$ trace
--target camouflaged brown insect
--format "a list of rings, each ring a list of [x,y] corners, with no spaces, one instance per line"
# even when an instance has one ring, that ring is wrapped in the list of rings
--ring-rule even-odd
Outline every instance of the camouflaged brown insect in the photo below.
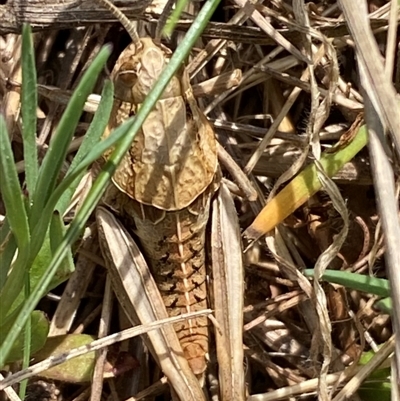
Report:
[[[210,200],[217,187],[217,155],[216,142],[212,128],[198,107],[191,90],[187,73],[183,66],[171,81],[147,118],[113,177],[113,182],[120,191],[113,191],[112,199],[107,200],[134,229],[170,316],[206,309],[207,303],[205,252],[205,232],[209,214]],[[143,38],[128,46],[121,54],[112,72],[112,78],[115,85],[115,101],[105,137],[128,117],[136,113],[171,57],[171,50],[149,38]],[[193,372],[199,376],[205,371],[208,348],[208,325],[206,316],[175,324],[176,331],[186,358]]]

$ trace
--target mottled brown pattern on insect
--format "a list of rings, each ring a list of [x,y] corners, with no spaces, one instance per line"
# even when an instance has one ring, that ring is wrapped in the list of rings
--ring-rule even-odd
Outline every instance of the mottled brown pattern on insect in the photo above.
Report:
[[[118,188],[136,200],[144,204],[171,211],[180,210],[190,205],[213,181],[217,167],[216,144],[213,131],[204,115],[200,111],[193,96],[185,69],[182,67],[177,76],[172,79],[136,137],[130,151],[125,157],[114,176],[114,181]],[[112,77],[115,83],[115,94],[116,100],[106,135],[129,115],[134,114],[143,101],[170,58],[171,52],[164,46],[155,44],[151,38],[141,39],[142,47],[137,53],[133,43],[121,54],[112,73]]]
[[[183,66],[171,81],[135,139],[129,151],[118,168],[112,180],[119,191],[110,189],[106,202],[119,212],[124,221],[134,228],[169,313],[173,316],[206,308],[205,230],[209,215],[210,199],[216,188],[217,152],[213,130],[199,109],[193,96],[186,71]],[[120,56],[112,73],[115,86],[115,101],[111,118],[104,136],[108,136],[112,129],[119,125],[129,116],[135,114],[169,60],[171,53],[168,49],[149,38],[141,39],[141,46],[131,44]],[[176,323],[175,328],[185,354],[194,373],[201,374],[206,369],[206,355],[208,351],[208,337],[207,318],[201,317],[182,323]]]

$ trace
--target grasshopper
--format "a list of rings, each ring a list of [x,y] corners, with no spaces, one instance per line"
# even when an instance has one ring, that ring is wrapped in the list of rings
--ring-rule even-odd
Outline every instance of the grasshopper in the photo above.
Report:
[[[212,127],[197,105],[192,92],[187,72],[184,65],[170,83],[148,117],[116,172],[113,181],[104,198],[104,204],[116,212],[126,227],[134,227],[143,256],[126,229],[103,208],[99,208],[97,214],[102,251],[109,269],[115,292],[132,323],[136,324],[207,309],[206,231],[212,202],[216,211],[213,216],[212,257],[218,267],[214,275],[215,289],[213,297],[219,328],[215,330],[219,369],[221,400],[244,400],[244,387],[242,337],[242,289],[243,284],[240,239],[234,206],[227,190],[220,186],[216,139]],[[209,330],[207,317],[201,316],[174,325],[174,330],[167,328],[149,333],[148,344],[173,388],[172,395],[182,401],[207,399],[196,377],[202,379],[207,368],[209,345]],[[118,18],[131,35],[132,43],[120,55],[111,74],[115,87],[115,102],[104,138],[128,117],[135,114],[170,58],[171,50],[150,38],[139,38],[131,23],[109,0],[98,0]],[[223,239],[222,226],[232,225],[232,218],[237,224],[229,229],[228,238]],[[234,264],[238,269],[238,273],[227,271],[227,264]],[[227,251],[225,241],[235,248]],[[133,267],[126,267],[127,260]],[[218,190],[218,198],[212,199]]]

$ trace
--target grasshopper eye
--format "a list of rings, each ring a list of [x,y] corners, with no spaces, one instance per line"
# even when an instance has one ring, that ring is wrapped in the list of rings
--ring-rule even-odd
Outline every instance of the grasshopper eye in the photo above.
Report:
[[[115,97],[120,100],[128,102],[132,102],[132,89],[137,81],[137,75],[136,71],[132,70],[126,70],[121,72],[116,76],[114,80],[115,90]]]
[[[123,82],[124,85],[132,87],[136,82],[137,80],[137,73],[136,69],[128,69],[123,71],[118,74],[117,79]]]

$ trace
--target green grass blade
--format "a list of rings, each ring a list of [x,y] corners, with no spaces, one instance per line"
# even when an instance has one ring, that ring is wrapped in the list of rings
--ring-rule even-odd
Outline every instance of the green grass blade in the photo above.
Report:
[[[13,258],[17,249],[17,244],[14,235],[11,234],[3,250],[0,254],[0,294],[6,282]]]
[[[44,216],[51,216],[55,207],[55,206],[62,195],[82,173],[86,170],[88,166],[104,154],[104,152],[125,136],[126,136],[132,123],[133,118],[130,118],[113,132],[107,139],[102,141],[96,145],[94,149],[82,160],[80,164],[67,174],[65,178],[53,192],[48,203],[45,207],[42,214]],[[38,247],[40,247],[43,240],[41,237],[41,233],[45,230],[49,223],[49,221],[43,217],[37,224],[32,233],[32,242],[31,247],[35,252]]]
[[[3,224],[0,228],[0,293],[4,286],[10,269],[13,257],[14,257],[17,246],[15,238],[10,229],[7,218],[5,218]]]
[[[99,53],[82,79],[83,83],[79,85],[67,107],[68,113],[63,115],[55,137],[51,142],[44,164],[40,170],[33,198],[33,205],[31,210],[29,222],[33,228],[40,222],[45,221],[41,231],[35,230],[35,248],[30,247],[28,222],[22,198],[16,200],[15,193],[21,193],[10,145],[3,119],[0,115],[0,149],[1,153],[0,180],[0,188],[3,194],[6,207],[11,199],[12,213],[7,213],[11,229],[16,237],[19,253],[13,268],[0,295],[0,303],[4,311],[8,310],[15,298],[20,294],[24,281],[25,270],[30,267],[42,245],[48,228],[53,211],[47,211],[47,215],[43,214],[43,209],[54,188],[58,174],[66,154],[67,148],[75,127],[84,105],[85,100],[91,92],[99,74],[110,54],[110,49],[107,45]],[[31,313],[44,293],[47,287],[38,285],[34,288],[29,298],[18,311],[16,320],[0,346],[0,367],[3,366],[15,340],[20,333]],[[28,235],[22,236],[21,221],[25,223],[25,230]],[[57,267],[64,260],[69,248],[64,250],[63,258],[58,263]],[[50,283],[57,269],[55,268],[51,276],[45,277]],[[15,213],[15,209],[22,209],[19,213]]]
[[[385,313],[390,314],[394,313],[393,312],[393,306],[392,299],[389,297],[387,297],[376,302],[374,305],[377,309],[379,309]]]
[[[15,167],[14,157],[3,117],[0,114],[0,189],[6,210],[7,220],[14,237],[18,250],[18,255],[11,272],[8,276],[0,293],[0,304],[3,312],[2,321],[5,316],[4,311],[8,311],[11,306],[13,301],[23,287],[29,264],[30,244],[30,235],[27,215],[24,200],[19,183],[17,171]],[[11,248],[6,247],[8,250],[8,262],[13,249],[11,244]],[[6,265],[4,268],[9,269]]]
[[[6,217],[3,221],[2,225],[0,225],[0,249],[3,249],[4,245],[7,241],[10,234],[10,229],[7,218]]]
[[[243,235],[251,244],[273,229],[322,188],[322,184],[319,178],[316,165],[312,163],[303,170],[286,185],[277,195],[272,198],[257,216],[249,227],[244,231]],[[333,153],[324,152],[320,160],[320,164],[328,176],[332,177],[368,143],[368,133],[365,125],[358,129],[357,133],[351,141],[337,151]]]
[[[30,216],[30,221],[31,227],[35,229],[35,237],[31,247],[18,241],[18,237],[12,227],[12,230],[17,238],[17,244],[20,251],[13,270],[9,276],[0,294],[0,301],[4,310],[9,310],[13,302],[20,293],[23,286],[26,267],[31,265],[37,254],[40,250],[46,235],[53,211],[46,209],[46,214],[44,211],[46,192],[54,189],[55,182],[66,154],[68,146],[81,113],[78,109],[82,110],[86,98],[91,92],[99,74],[107,59],[110,53],[110,48],[104,48],[96,58],[82,79],[83,83],[79,85],[70,102],[62,118],[56,134],[54,140],[52,140],[44,162],[39,174],[37,186],[33,195],[33,204]],[[11,150],[5,128],[1,130],[7,139],[0,138],[2,147],[8,145]],[[19,212],[12,214],[19,217],[27,214]],[[13,182],[5,178],[0,180],[5,183]],[[11,205],[19,205],[13,198]],[[15,193],[16,187],[9,193]],[[10,220],[10,212],[7,210],[7,214]],[[6,157],[2,157],[2,161],[7,160]],[[35,227],[39,224],[40,231]],[[6,155],[5,151],[2,151],[2,155]],[[18,184],[18,190],[20,194],[19,182]],[[68,132],[64,131],[66,126]],[[49,182],[44,179],[48,177]],[[54,180],[53,184],[49,181]]]
[[[30,226],[33,228],[42,217],[42,210],[49,199],[55,186],[70,143],[81,115],[86,99],[93,89],[100,72],[104,66],[110,54],[110,47],[105,46],[99,53],[84,75],[81,81],[72,96],[58,126],[55,134],[50,142],[49,147],[40,169],[37,183],[33,199],[32,212],[30,218]]]
[[[167,37],[171,36],[180,17],[184,10],[188,2],[188,0],[177,0],[176,4],[175,2],[175,7],[170,16],[164,28],[162,33]]]
[[[50,323],[44,312],[35,310],[32,313],[30,317],[32,335],[30,347],[32,354],[40,350],[45,344],[48,336]],[[24,332],[22,332],[14,343],[11,351],[6,361],[7,364],[14,362],[21,361],[24,355]],[[6,334],[10,329],[15,320],[15,316],[11,315],[6,323],[0,331],[0,344],[3,343]]]
[[[386,297],[390,296],[390,290],[389,281],[385,279],[381,279],[361,274],[343,271],[333,270],[327,269],[321,278],[328,282],[337,284],[342,285],[348,288],[376,295],[382,297]],[[314,269],[308,269],[303,272],[308,277],[313,277],[314,273]]]
[[[101,101],[92,121],[79,149],[72,162],[67,174],[74,170],[82,161],[89,152],[97,145],[100,140],[101,136],[104,132],[109,120],[109,118],[113,104],[113,95],[114,91],[112,82],[106,79],[101,96]],[[72,196],[83,175],[86,168],[78,175],[60,198],[57,204],[56,208],[62,216],[64,214],[68,206]],[[93,161],[97,159],[103,153],[100,153]]]
[[[30,256],[28,247],[22,250],[18,248],[19,252],[17,258],[13,264],[13,267],[10,274],[8,276],[4,286],[0,294],[0,303],[3,313],[0,314],[0,329],[3,324],[8,312],[10,311],[13,304],[15,300],[21,292],[23,288],[25,281],[25,277],[28,273],[28,270],[30,266]]]
[[[50,246],[52,255],[54,254],[60,244],[61,244],[66,231],[63,220],[60,214],[56,212],[54,213],[51,221],[50,230]],[[61,270],[65,278],[72,273],[75,269],[71,248],[69,247],[66,257],[64,259],[63,264]]]
[[[66,234],[62,243],[58,248],[46,273],[39,282],[38,287],[46,288],[51,280],[66,254],[70,246],[77,237],[83,228],[109,182],[112,175],[131,143],[136,134],[157,100],[163,92],[172,77],[181,65],[198,38],[218,5],[220,0],[208,0],[205,4],[192,25],[184,39],[177,49],[173,56],[149,95],[144,102],[137,115],[127,126],[130,130],[128,135],[122,139],[97,179],[92,189]],[[8,333],[6,340],[0,347],[0,366],[2,366],[12,344],[19,333],[23,324],[40,299],[40,293],[35,289],[28,300],[21,309],[18,314],[18,318],[13,330]]]
[[[29,251],[30,236],[27,216],[18,176],[15,166],[13,153],[7,131],[5,121],[0,114],[0,190],[5,205],[8,223],[15,237],[19,249]]]
[[[8,311],[15,297],[23,287],[24,279],[26,273],[30,250],[30,234],[24,201],[19,182],[10,141],[7,132],[3,117],[0,114],[0,188],[5,206],[8,223],[15,239],[19,252],[13,268],[0,292],[0,303],[2,310]],[[0,313],[0,327],[4,316]],[[6,265],[1,268],[5,270],[9,268]]]
[[[22,78],[21,101],[22,127],[23,147],[24,151],[25,175],[29,198],[31,199],[35,189],[38,173],[38,159],[36,141],[36,133],[37,119],[36,115],[37,107],[37,93],[36,89],[37,83],[35,62],[31,31],[30,27],[24,23],[23,27],[22,42]]]
[[[24,329],[24,343],[23,354],[22,369],[26,369],[29,365],[31,357],[31,344],[32,334],[31,319],[27,319]],[[25,398],[28,380],[26,379],[20,383],[19,396],[23,401]],[[29,271],[25,279],[25,299],[29,298],[30,292],[30,284]]]
[[[58,213],[54,213],[51,220],[50,227],[43,242],[40,250],[33,261],[30,265],[29,275],[30,277],[30,287],[34,290],[45,273],[52,259],[55,249],[60,243],[66,231],[62,219]],[[68,279],[75,268],[72,257],[71,252],[68,251],[67,259],[60,266],[50,282],[48,287],[40,289],[44,295]],[[15,310],[21,307],[25,300],[25,296],[22,290],[13,300],[12,306],[4,315],[7,321],[9,315],[13,314]]]

